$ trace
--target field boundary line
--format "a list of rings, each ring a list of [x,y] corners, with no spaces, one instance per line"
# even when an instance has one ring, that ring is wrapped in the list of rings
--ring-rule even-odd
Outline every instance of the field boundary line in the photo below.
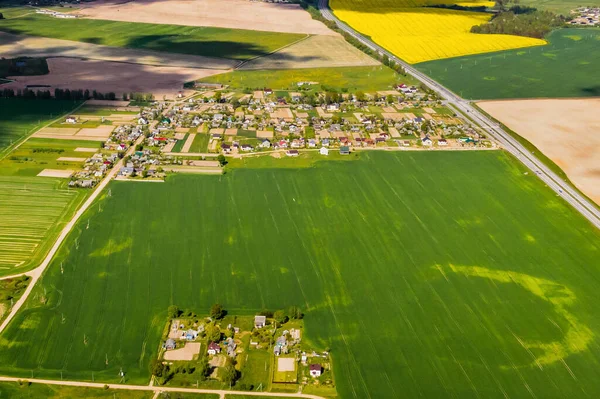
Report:
[[[319,35],[306,34],[306,36],[291,43],[287,44],[264,55],[259,55],[254,57],[247,60],[242,61],[233,69],[236,70],[242,68],[246,63],[262,58],[272,55],[289,47],[297,44],[310,38],[310,37],[317,36]]]
[[[0,376],[0,382],[13,382],[26,381],[31,383],[63,386],[80,387],[103,389],[113,389],[135,391],[151,391],[156,393],[165,392],[178,392],[189,393],[212,394],[216,394],[223,398],[226,396],[258,396],[263,397],[268,396],[278,398],[286,397],[293,398],[320,399],[327,399],[320,396],[309,394],[304,394],[299,392],[295,393],[262,392],[252,391],[233,391],[213,389],[184,388],[170,387],[162,387],[146,385],[109,384],[101,383],[77,381],[64,381],[41,379],[26,379],[15,377]]]

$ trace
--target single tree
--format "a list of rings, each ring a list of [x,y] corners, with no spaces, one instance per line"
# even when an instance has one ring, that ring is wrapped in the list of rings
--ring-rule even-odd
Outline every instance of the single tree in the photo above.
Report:
[[[224,317],[226,312],[221,304],[215,303],[217,304],[213,304],[210,310],[210,317],[214,319],[220,319]]]

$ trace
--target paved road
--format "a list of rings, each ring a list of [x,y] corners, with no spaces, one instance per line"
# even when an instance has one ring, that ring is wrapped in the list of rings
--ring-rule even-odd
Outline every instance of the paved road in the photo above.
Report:
[[[547,167],[535,155],[531,153],[508,133],[467,101],[397,57],[377,44],[364,37],[337,18],[328,7],[328,0],[319,0],[319,9],[323,17],[336,23],[338,27],[378,53],[387,55],[390,59],[403,66],[408,73],[432,89],[447,100],[449,104],[465,115],[469,117],[479,125],[495,140],[538,176],[542,181],[578,211],[596,227],[600,229],[600,210],[591,202]]]
[[[234,396],[239,395],[284,398],[326,399],[316,395],[297,393],[278,393],[247,391],[234,391],[187,388],[165,387],[135,385],[113,384],[107,384],[110,389],[126,390],[133,391],[149,391],[157,393],[164,392],[198,393],[211,394],[217,394],[222,399],[228,396]],[[101,383],[97,383],[74,381],[63,381],[39,379],[27,379],[12,377],[0,377],[0,381],[5,382],[17,382],[20,380],[25,380],[32,383],[53,385],[82,387],[104,389],[105,384]]]

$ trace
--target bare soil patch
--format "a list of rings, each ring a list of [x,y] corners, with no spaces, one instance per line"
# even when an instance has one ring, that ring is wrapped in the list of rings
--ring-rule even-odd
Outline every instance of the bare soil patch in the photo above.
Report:
[[[322,35],[337,35],[322,23],[311,18],[310,14],[304,11],[300,6],[293,4],[281,4],[240,0],[145,0],[117,3],[113,0],[81,4],[80,10],[75,13],[86,18],[118,21],[195,26],[203,26],[290,33],[300,33]]]
[[[200,353],[201,345],[200,343],[195,343],[187,342],[183,348],[172,350],[166,351],[163,356],[164,360],[175,361],[190,361],[194,359],[194,357]]]
[[[81,136],[98,137],[108,139],[114,128],[114,126],[110,125],[101,125],[94,128],[83,128],[75,134],[75,138]]]
[[[258,138],[273,138],[274,134],[272,131],[264,130],[258,130],[256,136]]]
[[[67,170],[49,169],[45,169],[40,172],[37,176],[42,177],[47,177],[64,178],[68,178],[75,172],[72,170]]]
[[[229,128],[225,129],[225,135],[228,136],[236,136],[238,132],[238,129],[234,128]]]
[[[379,62],[365,54],[348,43],[342,37],[334,36],[313,36],[309,38],[280,50],[272,54],[252,60],[243,65],[241,69],[253,70],[264,69],[285,69],[360,66],[366,66],[379,65]]]
[[[283,358],[281,357],[276,360],[278,360],[278,364],[277,366],[278,372],[292,372],[296,370],[295,358]]]
[[[60,157],[56,159],[58,160],[56,161],[74,162],[85,162],[87,158],[73,157]]]
[[[2,86],[7,88],[22,89],[28,85],[48,86],[51,91],[55,88],[70,89],[83,89],[96,90],[102,92],[115,92],[119,97],[122,93],[137,92],[151,92],[158,98],[174,98],[182,88],[185,82],[224,72],[223,70],[174,67],[163,67],[135,64],[66,58],[48,58],[49,75],[36,76],[10,77],[15,81]]]
[[[97,148],[79,147],[74,150],[76,152],[85,152],[94,153],[98,151],[98,148]]]
[[[271,118],[293,119],[293,115],[291,109],[286,107],[284,108],[277,108],[273,111],[275,112],[270,113]]]
[[[477,103],[481,108],[529,141],[553,161],[562,168],[572,182],[584,193],[599,205],[600,202],[600,119],[598,115],[600,108],[600,99],[544,99],[538,100],[488,101]]]

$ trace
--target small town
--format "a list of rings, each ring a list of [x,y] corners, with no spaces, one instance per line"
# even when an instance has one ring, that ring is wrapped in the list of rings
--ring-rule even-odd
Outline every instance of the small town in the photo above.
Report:
[[[294,158],[306,152],[327,158],[330,154],[345,156],[365,150],[448,150],[495,149],[495,144],[486,138],[481,130],[458,116],[434,95],[428,94],[413,86],[401,85],[392,90],[370,93],[343,94],[333,93],[274,92],[268,88],[247,94],[227,90],[201,87],[192,95],[184,98],[182,93],[176,94],[176,101],[155,101],[140,107],[132,107],[120,101],[89,100],[88,109],[111,110],[123,113],[100,118],[98,127],[107,137],[101,148],[85,161],[83,169],[72,174],[70,185],[76,187],[93,187],[119,159],[124,158],[124,164],[118,172],[117,179],[163,179],[169,173],[188,173],[221,174],[228,159],[262,156]],[[63,136],[59,129],[85,125],[91,121],[87,115],[70,115],[53,133]],[[133,145],[135,152],[124,156]],[[93,133],[97,139],[103,135]],[[310,84],[301,82],[300,87]]]

